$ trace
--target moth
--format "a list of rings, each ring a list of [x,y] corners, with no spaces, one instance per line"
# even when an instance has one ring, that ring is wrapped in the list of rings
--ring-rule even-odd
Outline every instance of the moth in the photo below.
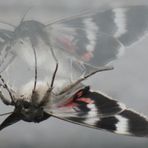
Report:
[[[9,100],[2,90],[0,92],[0,97],[4,104],[14,106],[14,111],[0,124],[0,130],[1,130],[21,120],[28,122],[33,122],[38,123],[47,119],[53,117],[87,127],[106,130],[114,133],[133,136],[144,137],[148,137],[148,119],[142,115],[129,109],[123,104],[102,93],[91,90],[90,86],[84,84],[83,81],[94,74],[101,71],[112,70],[113,68],[109,66],[109,63],[118,58],[123,54],[124,48],[133,44],[146,35],[148,27],[148,6],[127,6],[116,8],[112,8],[101,11],[97,11],[90,13],[86,13],[61,19],[46,25],[36,20],[24,20],[24,17],[18,26],[13,26],[11,24],[5,23],[12,26],[14,30],[0,29],[0,36],[1,39],[0,44],[0,81],[1,79],[0,88],[6,90],[10,98]],[[29,65],[31,60],[34,61],[34,80],[23,85],[22,94],[17,94],[5,78],[5,71],[9,70],[9,66],[14,62],[17,57],[21,58]],[[46,66],[52,71],[50,74],[51,80],[48,84],[38,79],[38,73],[40,68],[44,69]],[[62,72],[59,73],[60,67],[66,71],[66,75],[68,79],[75,78],[68,84],[62,85],[58,91],[54,90],[60,85],[60,81],[56,78],[61,76]],[[52,55],[47,58],[47,64],[43,62],[46,56],[46,53]],[[43,52],[45,48],[47,48],[47,52]],[[50,67],[50,63],[54,63]],[[25,53],[28,51],[29,55]]]

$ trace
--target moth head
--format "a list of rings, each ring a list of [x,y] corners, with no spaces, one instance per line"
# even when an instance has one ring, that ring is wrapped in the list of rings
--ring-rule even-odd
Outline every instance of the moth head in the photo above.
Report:
[[[35,122],[37,123],[42,121],[45,120],[50,117],[50,115],[43,111],[43,108],[33,104],[30,102],[23,100],[18,100],[15,105],[15,108],[13,112],[4,120],[0,126],[0,130],[1,130],[21,120],[28,122]]]
[[[43,108],[36,104],[34,104],[31,102],[30,102],[23,100],[19,100],[16,102],[15,109],[18,113],[19,111],[20,116],[21,114],[21,119],[28,122],[39,122],[40,120],[43,116]]]

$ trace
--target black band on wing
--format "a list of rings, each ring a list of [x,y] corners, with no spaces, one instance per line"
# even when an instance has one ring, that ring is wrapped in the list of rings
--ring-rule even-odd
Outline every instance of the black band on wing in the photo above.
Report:
[[[148,135],[148,121],[145,117],[140,115],[140,114],[133,112],[135,111],[128,110],[124,110],[124,111],[120,113],[120,114],[105,118],[99,119],[101,120],[96,123],[96,127],[104,129],[115,133],[129,135],[141,137],[147,137]]]
[[[119,113],[125,109],[125,105],[122,104],[117,101],[110,99],[109,97],[97,92],[91,92],[89,89],[89,87],[85,87],[85,88],[79,91],[74,95],[74,100],[73,100],[77,105],[78,103],[78,110],[82,111],[80,112],[85,112],[85,114],[92,111],[91,110],[91,109],[95,110],[97,113],[99,117],[103,117],[113,115]]]

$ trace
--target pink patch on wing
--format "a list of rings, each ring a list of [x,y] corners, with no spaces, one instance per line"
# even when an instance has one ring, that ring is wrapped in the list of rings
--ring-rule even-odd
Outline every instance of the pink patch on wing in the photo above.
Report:
[[[74,99],[71,100],[65,104],[64,104],[58,107],[65,107],[72,108],[77,106],[77,104],[72,100]]]
[[[87,52],[83,54],[81,58],[83,58],[81,59],[85,61],[89,61],[92,60],[90,59],[94,57],[93,56],[92,52]]]
[[[81,97],[83,95],[83,91],[78,91],[80,92],[76,93],[77,98]]]
[[[79,98],[76,100],[84,102],[88,104],[91,104],[95,102],[89,98]]]
[[[76,103],[72,100],[67,103],[61,106],[58,107],[65,107],[72,108],[77,106],[79,104]],[[95,102],[89,98],[77,98],[77,101],[79,101],[89,104],[93,104]]]
[[[61,38],[57,38],[58,42],[62,43],[63,46],[64,44],[65,49],[69,52],[75,53],[73,52],[75,52],[75,48],[73,44],[72,39],[71,39],[68,37],[65,36]]]

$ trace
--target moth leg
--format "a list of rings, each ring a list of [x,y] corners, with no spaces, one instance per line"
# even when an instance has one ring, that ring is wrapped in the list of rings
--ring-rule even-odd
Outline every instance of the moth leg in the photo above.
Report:
[[[59,65],[58,60],[52,46],[50,39],[50,36],[49,38],[48,45],[51,50],[51,55],[52,53],[53,58],[55,61],[56,66],[53,74],[51,84],[48,90],[50,90],[50,92],[53,88],[53,86],[56,75],[58,68]]]
[[[5,105],[11,105],[11,102],[7,99],[5,97],[0,90],[0,97],[2,101]]]
[[[70,77],[70,81],[74,80],[73,79],[73,70],[72,66],[73,62],[71,58],[70,61],[70,72],[71,70]]]
[[[11,102],[8,102],[8,100],[7,99],[5,99],[5,97],[2,95],[2,92],[0,91],[0,96],[3,102],[7,104],[8,103],[8,105],[11,105],[14,104],[15,101],[10,89],[9,88],[5,82],[5,80],[2,78],[2,76],[0,75],[0,78],[2,82],[4,84],[2,85],[7,91],[8,92],[11,100]],[[6,100],[7,100],[7,101]]]
[[[113,69],[113,67],[105,66],[103,67],[101,67],[96,70],[97,71],[92,72],[89,74],[79,79],[66,87],[60,92],[57,94],[55,95],[61,95],[73,88],[80,83],[85,80],[89,77],[99,72],[111,70]]]
[[[35,69],[34,74],[35,74],[34,87],[32,91],[32,93],[34,93],[36,88],[37,80],[37,56],[35,47],[32,45],[32,47],[34,55],[35,64],[34,67],[35,65],[34,71]]]
[[[39,105],[42,106],[46,105],[48,102],[50,96],[53,89],[53,87],[55,79],[58,69],[59,63],[58,65],[58,60],[55,54],[52,46],[50,42],[50,37],[49,40],[48,45],[51,50],[51,54],[52,54],[54,61],[55,59],[56,65],[52,78],[50,86],[46,92],[42,100]]]
[[[51,55],[52,54],[54,61],[55,59],[56,65],[58,64],[58,60],[56,56],[52,46],[50,36],[48,39],[48,45],[51,51]]]
[[[31,99],[33,104],[37,104],[38,100],[38,94],[36,90],[37,80],[37,74],[38,76],[37,67],[37,55],[36,50],[33,44],[32,43],[32,47],[34,55],[34,63],[35,61],[34,70],[34,76],[35,74],[34,81],[34,87],[32,91],[32,94]]]
[[[51,82],[50,86],[46,92],[44,96],[42,101],[40,102],[40,106],[43,106],[47,104],[48,102],[48,100],[50,96],[53,89],[54,82],[58,68],[58,63],[56,63],[55,71],[54,71]]]

